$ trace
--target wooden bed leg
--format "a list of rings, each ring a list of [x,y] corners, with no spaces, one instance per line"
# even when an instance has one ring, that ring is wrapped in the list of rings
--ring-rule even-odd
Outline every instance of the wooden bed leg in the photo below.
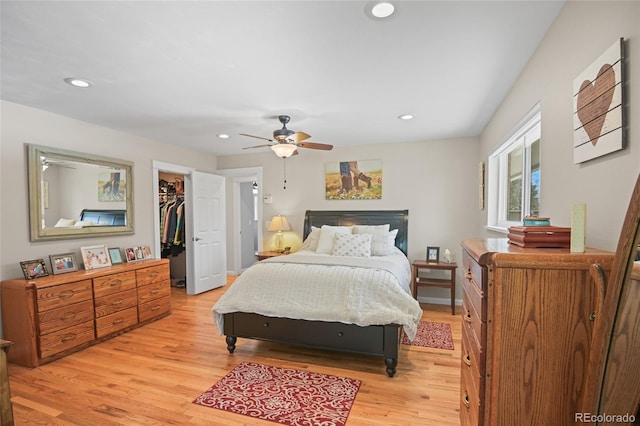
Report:
[[[229,353],[233,353],[235,349],[235,344],[237,340],[237,337],[235,336],[228,336],[230,335],[226,336],[227,348],[229,352]]]
[[[397,358],[392,358],[389,357],[385,358],[386,371],[388,376],[391,377],[395,376],[397,363]]]

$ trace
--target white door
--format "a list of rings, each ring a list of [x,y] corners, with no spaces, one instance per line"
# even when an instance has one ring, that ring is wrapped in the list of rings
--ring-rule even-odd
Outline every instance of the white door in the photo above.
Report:
[[[194,268],[186,285],[187,294],[198,294],[222,286],[226,284],[226,236],[225,213],[225,178],[221,176],[194,171],[191,176],[192,183],[191,188],[193,203],[193,210],[190,214],[192,226],[191,239],[191,251],[192,261],[188,262],[188,268]]]

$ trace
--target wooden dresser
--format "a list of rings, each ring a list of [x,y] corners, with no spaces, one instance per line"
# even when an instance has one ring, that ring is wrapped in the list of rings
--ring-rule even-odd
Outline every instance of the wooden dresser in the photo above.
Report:
[[[1,286],[2,314],[4,337],[14,344],[8,354],[8,360],[24,366],[35,367],[54,360],[118,334],[170,314],[170,278],[168,259],[140,261],[87,271],[79,271],[31,280],[18,279],[2,281]]]
[[[509,244],[506,239],[463,240],[463,286],[461,389],[460,417],[461,425],[575,425],[574,416],[581,408],[593,331],[593,320],[600,311],[606,280],[613,262],[614,253],[588,248],[585,253],[570,253],[568,249],[524,249]]]

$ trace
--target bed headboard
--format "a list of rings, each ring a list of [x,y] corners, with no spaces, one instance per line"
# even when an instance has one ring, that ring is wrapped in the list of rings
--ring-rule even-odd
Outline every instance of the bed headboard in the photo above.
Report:
[[[80,220],[85,221],[92,222],[96,225],[118,226],[122,226],[126,225],[126,210],[109,210],[87,209],[83,209],[80,216]]]
[[[311,226],[320,227],[323,225],[342,226],[359,225],[375,225],[390,224],[390,230],[398,229],[398,233],[396,237],[396,246],[407,256],[408,218],[408,210],[380,210],[366,211],[362,210],[334,211],[321,211],[307,210],[305,216],[303,234],[303,240],[307,237],[311,231]]]

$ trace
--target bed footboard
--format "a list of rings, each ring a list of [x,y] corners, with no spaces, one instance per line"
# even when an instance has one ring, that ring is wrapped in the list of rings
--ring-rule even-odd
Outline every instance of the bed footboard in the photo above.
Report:
[[[249,338],[338,351],[360,353],[370,355],[383,356],[387,375],[391,377],[395,376],[399,350],[401,326],[396,324],[384,325],[375,325],[364,327],[336,322],[311,321],[283,318],[270,317],[249,313],[236,312],[224,314],[224,333],[226,337],[227,349],[231,354],[235,350],[237,337]]]

